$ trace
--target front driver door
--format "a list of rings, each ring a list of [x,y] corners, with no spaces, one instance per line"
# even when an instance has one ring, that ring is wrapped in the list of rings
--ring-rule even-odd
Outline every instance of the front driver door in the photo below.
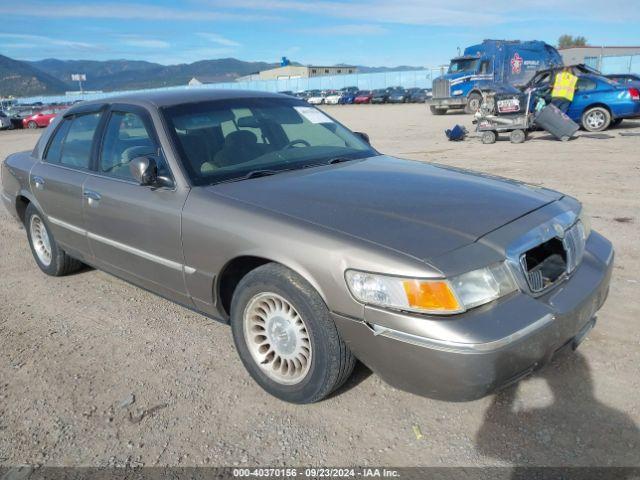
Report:
[[[113,105],[109,112],[95,168],[97,173],[88,177],[84,184],[84,210],[90,247],[100,267],[170,299],[183,303],[192,303],[186,292],[184,277],[184,265],[181,241],[181,213],[188,192],[171,186],[161,187],[140,186],[134,179],[129,169],[129,161],[140,156],[153,156],[158,161],[159,173],[171,179],[171,173],[165,161],[151,120],[145,109],[126,105]]]

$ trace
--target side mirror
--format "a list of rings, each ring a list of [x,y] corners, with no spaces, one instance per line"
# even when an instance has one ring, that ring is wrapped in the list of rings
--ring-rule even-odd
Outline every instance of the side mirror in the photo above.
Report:
[[[369,135],[363,132],[352,132],[368,144],[370,144],[370,140]]]
[[[135,180],[141,185],[148,186],[157,184],[158,178],[158,171],[155,159],[145,156],[133,158],[130,163],[130,171]]]

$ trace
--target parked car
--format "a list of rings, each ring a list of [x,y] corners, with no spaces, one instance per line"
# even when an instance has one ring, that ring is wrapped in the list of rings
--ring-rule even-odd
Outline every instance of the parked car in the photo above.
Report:
[[[315,105],[319,105],[325,103],[326,93],[327,92],[319,91],[312,91],[306,100],[309,104]]]
[[[614,74],[606,75],[606,77],[615,82],[619,84],[636,87],[640,86],[640,74],[635,74],[630,73],[628,74]]]
[[[395,387],[440,399],[466,400],[483,396],[532,372],[565,346],[577,347],[595,324],[594,315],[607,296],[615,256],[610,242],[593,230],[579,201],[562,193],[468,171],[384,156],[371,147],[365,134],[356,134],[302,100],[282,95],[231,90],[184,90],[142,93],[88,102],[72,107],[46,130],[33,150],[10,155],[1,165],[2,201],[13,216],[23,223],[36,265],[47,275],[62,276],[89,264],[230,325],[240,358],[256,382],[274,396],[297,404],[321,400],[347,380],[357,358]]]
[[[427,93],[425,89],[419,88],[408,88],[407,91],[408,101],[412,103],[425,103],[427,98]]]
[[[330,91],[326,92],[326,94],[324,98],[324,102],[325,104],[329,104],[336,105],[340,103],[340,100],[342,96],[341,92],[333,90],[334,91]]]
[[[363,91],[359,91],[356,95],[354,99],[354,104],[366,104],[371,103],[372,95],[373,97],[373,91],[364,90]]]
[[[401,88],[395,88],[390,90],[388,94],[388,100],[387,98],[388,103],[407,103],[409,100],[409,95],[405,89]]]
[[[1,111],[0,112],[0,130],[8,129],[12,129],[14,128],[10,118],[5,112]]]
[[[372,95],[371,102],[373,104],[378,104],[387,103],[389,97],[389,93],[387,89],[376,89],[378,90],[374,90]]]
[[[347,90],[343,90],[340,95],[339,104],[353,104],[357,95],[358,91]]]
[[[58,112],[48,109],[50,110],[43,110],[35,113],[22,119],[23,128],[33,129],[47,127],[53,120],[56,116]]]
[[[640,88],[619,84],[597,73],[588,67],[578,65],[571,68],[578,77],[574,98],[566,113],[573,120],[578,123],[587,131],[596,132],[604,131],[611,125],[618,125],[623,119],[640,117]],[[550,90],[550,82],[557,69],[548,69],[537,73],[523,89],[535,88],[539,91]]]

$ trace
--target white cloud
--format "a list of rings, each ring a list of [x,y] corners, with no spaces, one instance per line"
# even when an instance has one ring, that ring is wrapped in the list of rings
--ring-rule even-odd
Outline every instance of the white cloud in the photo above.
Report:
[[[277,20],[274,16],[259,14],[260,15],[232,13],[227,11],[195,10],[184,8],[174,8],[145,4],[121,3],[102,3],[98,5],[82,3],[60,3],[24,0],[19,2],[10,2],[0,5],[0,14],[9,15],[33,17],[60,18],[87,18],[152,20],[157,21],[193,21],[216,20],[251,21]]]
[[[98,50],[102,48],[96,44],[74,41],[39,35],[23,34],[0,33],[0,38],[4,38],[18,40],[25,40],[28,42],[34,42],[40,45],[53,45],[76,50]]]
[[[228,47],[240,47],[241,45],[240,43],[215,33],[201,32],[195,34],[202,38],[203,38],[217,44]]]
[[[393,2],[386,0],[358,0],[347,2],[332,0],[322,0],[311,2],[299,0],[234,0],[231,4],[226,0],[200,0],[200,3],[212,6],[270,12],[299,12],[311,13],[318,17],[335,17],[361,20],[365,17],[367,22],[413,25],[454,26],[471,26],[475,27],[515,22],[538,21],[543,22],[548,19],[549,9],[543,10],[533,8],[530,0],[459,0],[455,2],[444,2],[440,0],[406,0]],[[640,11],[637,0],[609,0],[605,2],[598,0],[565,0],[553,4],[553,20],[610,22],[617,23],[640,19]]]
[[[168,48],[172,45],[165,41],[134,35],[118,35],[118,38],[120,38],[122,43],[126,45],[140,48],[159,49],[163,49]]]
[[[322,27],[309,28],[296,30],[305,33],[321,35],[352,36],[375,35],[380,35],[388,33],[388,30],[379,25],[363,24],[344,24],[340,25],[329,25]]]

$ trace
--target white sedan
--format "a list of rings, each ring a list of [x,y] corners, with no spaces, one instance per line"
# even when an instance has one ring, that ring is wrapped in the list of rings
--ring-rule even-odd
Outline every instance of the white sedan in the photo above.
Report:
[[[324,102],[326,104],[335,105],[339,104],[339,102],[342,96],[340,93],[333,93],[325,97]]]
[[[314,105],[319,105],[325,103],[325,94],[319,94],[309,97],[307,100],[308,103]]]

